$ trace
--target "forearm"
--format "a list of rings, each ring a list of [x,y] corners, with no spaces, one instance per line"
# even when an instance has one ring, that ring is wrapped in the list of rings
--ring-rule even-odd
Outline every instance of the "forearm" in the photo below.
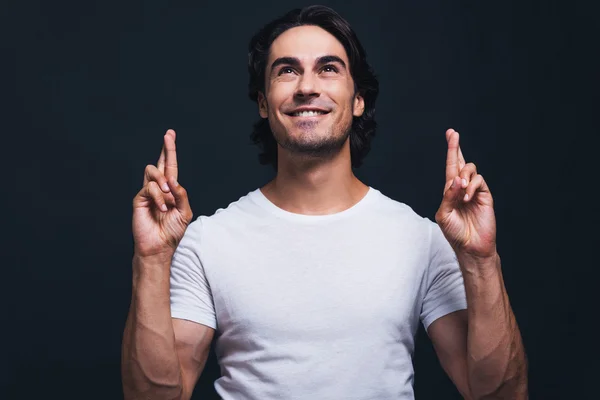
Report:
[[[475,399],[527,399],[527,362],[522,340],[514,314],[511,308],[503,280],[499,255],[491,260],[476,260],[458,255],[464,277],[468,308],[467,364],[470,389]]]
[[[123,338],[122,349],[122,374],[125,399],[151,398],[156,399],[179,399],[182,394],[182,380],[179,360],[177,354],[173,327],[170,310],[169,283],[169,270],[170,258],[159,260],[144,260],[134,255],[133,264],[133,277],[132,298]]]

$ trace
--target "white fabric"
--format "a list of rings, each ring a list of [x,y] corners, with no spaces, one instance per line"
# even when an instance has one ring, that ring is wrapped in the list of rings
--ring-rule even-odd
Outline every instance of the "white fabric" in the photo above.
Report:
[[[173,258],[171,273],[171,301],[172,317],[193,321],[217,329],[216,351],[223,376],[215,381],[216,390],[224,400],[255,399],[329,399],[359,400],[413,399],[413,363],[414,338],[420,320],[426,329],[436,319],[446,314],[466,307],[464,283],[454,252],[435,223],[418,215],[407,205],[389,198],[374,188],[369,188],[367,195],[353,207],[335,214],[320,216],[293,214],[277,207],[257,189],[210,216],[201,216],[190,224]]]

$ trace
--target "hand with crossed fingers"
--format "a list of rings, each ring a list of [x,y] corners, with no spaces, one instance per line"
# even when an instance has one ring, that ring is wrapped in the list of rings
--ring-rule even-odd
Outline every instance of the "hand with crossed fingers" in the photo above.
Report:
[[[492,195],[482,175],[478,174],[474,163],[466,163],[459,145],[459,133],[452,129],[447,129],[446,136],[448,147],[446,166],[446,181],[441,205],[436,213],[435,218],[446,238],[457,254],[470,256],[476,259],[484,259],[494,257],[496,253],[496,223]]]
[[[186,190],[177,182],[178,170],[175,141],[176,135],[175,131],[170,129],[166,132],[162,150],[156,166],[148,165],[145,169],[143,187],[137,194],[133,200],[133,214],[132,227],[135,246],[135,254],[142,257],[153,256],[172,256],[192,219],[193,214],[190,206]]]

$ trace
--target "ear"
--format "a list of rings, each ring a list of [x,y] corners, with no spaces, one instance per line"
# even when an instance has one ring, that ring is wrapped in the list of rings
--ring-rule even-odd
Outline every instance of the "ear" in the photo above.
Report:
[[[356,117],[361,117],[364,112],[365,107],[364,100],[364,99],[360,93],[356,93],[353,106],[353,116]]]
[[[257,101],[258,99],[259,113],[261,117],[262,118],[267,118],[268,116],[268,106],[266,98],[262,92],[258,92],[258,96]]]

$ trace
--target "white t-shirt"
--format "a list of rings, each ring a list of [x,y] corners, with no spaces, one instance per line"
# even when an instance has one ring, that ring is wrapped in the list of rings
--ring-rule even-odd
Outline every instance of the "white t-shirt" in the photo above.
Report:
[[[291,213],[276,206],[257,189],[210,216],[200,216],[190,224],[174,255],[171,270],[171,317],[193,321],[216,329],[216,352],[222,375],[215,383],[215,389],[224,400],[257,399],[364,400],[413,399],[413,364],[414,338],[420,320],[426,329],[437,318],[467,306],[463,280],[455,254],[436,223],[416,214],[409,206],[388,197],[370,186],[366,196],[351,208],[335,214],[315,216]]]

